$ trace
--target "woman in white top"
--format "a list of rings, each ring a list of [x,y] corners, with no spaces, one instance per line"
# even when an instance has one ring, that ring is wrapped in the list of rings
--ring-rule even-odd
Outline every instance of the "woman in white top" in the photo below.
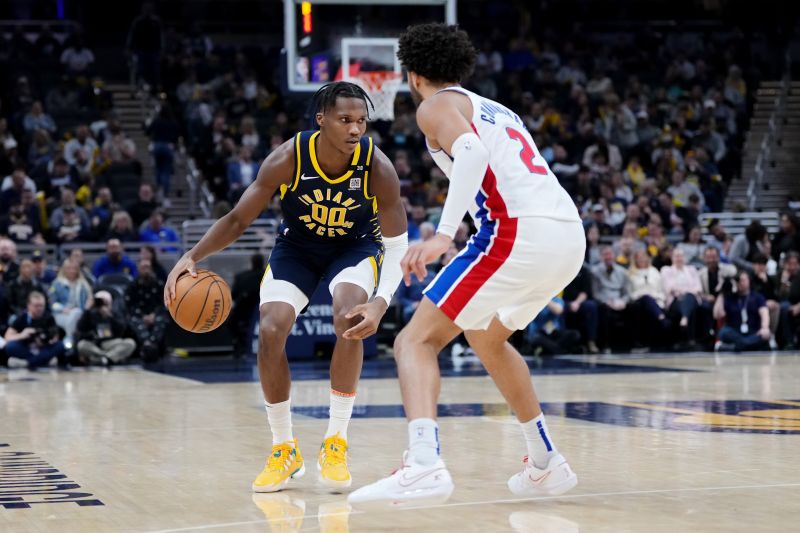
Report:
[[[51,296],[53,316],[57,324],[64,329],[68,338],[73,336],[78,322],[84,310],[90,306],[92,298],[92,287],[82,274],[77,263],[68,258],[63,264],[49,290]]]
[[[635,315],[637,326],[636,335],[640,337],[640,344],[647,344],[646,340],[651,341],[658,338],[670,325],[665,312],[665,297],[660,273],[651,263],[651,259],[647,251],[642,249],[637,251],[634,255],[634,260],[629,272],[629,293],[637,311]]]
[[[661,273],[668,312],[674,319],[678,319],[681,330],[690,344],[694,344],[695,317],[702,293],[702,287],[697,269],[693,266],[685,264],[685,252],[680,248],[673,250],[672,259],[672,266],[666,266],[662,269]]]

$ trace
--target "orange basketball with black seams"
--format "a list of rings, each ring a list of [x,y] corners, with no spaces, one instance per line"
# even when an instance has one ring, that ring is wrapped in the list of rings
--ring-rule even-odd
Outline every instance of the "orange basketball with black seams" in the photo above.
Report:
[[[217,328],[225,321],[231,310],[232,300],[229,286],[222,278],[210,270],[202,269],[197,269],[197,277],[193,277],[187,272],[181,274],[176,283],[175,297],[168,308],[172,317],[179,326],[188,331],[196,333],[207,333]]]

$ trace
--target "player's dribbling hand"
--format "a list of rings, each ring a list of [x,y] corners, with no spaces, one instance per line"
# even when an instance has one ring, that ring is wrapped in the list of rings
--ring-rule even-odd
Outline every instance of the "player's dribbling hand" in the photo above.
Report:
[[[401,261],[401,266],[403,274],[403,279],[406,286],[410,286],[412,273],[421,281],[425,279],[427,272],[426,265],[436,260],[447,251],[453,239],[438,232],[435,236],[426,241],[409,246],[404,257]]]
[[[164,289],[164,303],[167,308],[175,297],[177,279],[183,272],[188,271],[192,277],[197,277],[195,262],[191,259],[184,255],[175,265],[169,274]]]
[[[381,298],[377,298],[371,302],[354,306],[345,316],[348,320],[361,315],[362,320],[357,324],[344,332],[343,337],[348,340],[362,340],[376,333],[380,321],[389,305]]]

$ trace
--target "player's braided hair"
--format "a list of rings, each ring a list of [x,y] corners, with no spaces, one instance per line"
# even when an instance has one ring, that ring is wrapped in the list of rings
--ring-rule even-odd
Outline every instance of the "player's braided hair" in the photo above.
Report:
[[[447,25],[443,23],[428,23],[408,27],[405,33],[400,36],[399,41],[398,57],[406,69],[422,76],[434,83],[459,83],[472,73],[476,58],[476,52],[466,32],[453,25]]]
[[[370,106],[374,111],[374,105],[368,94],[358,85],[350,82],[342,81],[338,81],[326,84],[317,91],[312,98],[309,108],[310,118],[316,128],[316,123],[314,120],[315,113],[324,113],[331,108],[335,107],[337,98],[341,97],[346,98],[357,98],[364,101],[369,116]]]

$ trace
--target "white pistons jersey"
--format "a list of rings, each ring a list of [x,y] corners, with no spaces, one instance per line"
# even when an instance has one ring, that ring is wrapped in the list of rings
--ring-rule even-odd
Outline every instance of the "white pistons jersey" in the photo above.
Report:
[[[451,87],[442,90],[459,92],[470,98],[473,108],[472,127],[490,154],[489,165],[480,190],[470,210],[471,217],[479,224],[489,220],[501,218],[542,217],[566,221],[580,221],[577,209],[569,195],[562,187],[542,156],[538,151],[532,138],[519,116],[504,106],[460,87]]]

